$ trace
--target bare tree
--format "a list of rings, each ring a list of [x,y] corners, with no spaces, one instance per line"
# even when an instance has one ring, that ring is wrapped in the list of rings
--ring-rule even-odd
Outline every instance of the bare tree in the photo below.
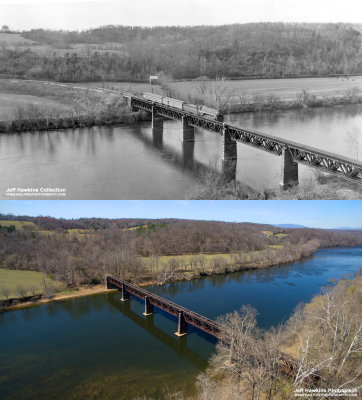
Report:
[[[26,297],[27,295],[27,290],[23,285],[19,284],[16,287],[17,295],[18,293],[19,298],[23,298],[22,299]]]
[[[204,77],[200,77],[196,84],[194,86],[198,93],[202,95],[205,95],[207,92],[209,88],[208,85],[208,81],[207,77],[203,76]]]
[[[352,145],[357,160],[359,160],[359,145],[360,147],[359,138],[359,133],[357,132],[347,132],[348,140]]]
[[[216,382],[211,379],[207,373],[201,373],[197,378],[196,382],[196,386],[198,390],[197,400],[217,400],[217,395],[216,390],[217,386]]]
[[[220,110],[223,111],[229,103],[231,99],[235,94],[235,90],[230,88],[227,84],[225,78],[220,76],[217,76],[215,81],[213,83],[211,89],[211,94],[215,103],[216,107]]]
[[[8,300],[11,292],[9,288],[7,287],[3,287],[1,291],[2,295],[4,296],[6,300]]]

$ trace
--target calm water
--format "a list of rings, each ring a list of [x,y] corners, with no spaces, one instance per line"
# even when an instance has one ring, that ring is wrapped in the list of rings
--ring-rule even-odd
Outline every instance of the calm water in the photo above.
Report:
[[[74,299],[0,314],[0,396],[1,400],[90,399],[132,399],[137,396],[146,395],[161,399],[168,387],[171,391],[182,390],[190,394],[195,376],[207,366],[207,360],[214,350],[214,340],[193,328],[186,337],[178,338],[173,334],[177,328],[176,319],[156,309],[154,317],[143,317],[143,303],[133,298],[127,303],[119,302],[120,294],[116,292]],[[309,301],[331,277],[336,277],[356,271],[362,263],[362,247],[319,250],[313,257],[288,265],[257,271],[250,271],[172,284],[164,287],[151,287],[150,290],[212,318],[238,308],[243,304],[251,304],[259,310],[259,324],[265,328],[285,321],[298,303]]]
[[[182,199],[196,184],[196,171],[203,169],[212,169],[221,170],[222,138],[215,134],[197,129],[195,143],[182,143],[181,123],[167,120],[164,124],[164,134],[152,132],[150,121],[126,126],[85,128],[73,130],[0,135],[0,199],[13,199],[5,194],[6,190],[13,187],[30,188],[54,187],[65,188],[67,192],[67,199]],[[255,129],[351,157],[357,158],[356,149],[348,135],[362,137],[362,105],[345,106],[269,114],[265,113],[228,116],[231,122],[242,127]],[[277,187],[279,183],[280,167],[281,158],[245,145],[238,144],[237,180],[259,187]],[[300,165],[300,180],[309,180],[313,173],[311,169]]]

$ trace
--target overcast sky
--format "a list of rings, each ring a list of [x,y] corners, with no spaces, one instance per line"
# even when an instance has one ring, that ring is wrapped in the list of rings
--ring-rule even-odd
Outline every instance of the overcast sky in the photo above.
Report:
[[[35,216],[39,215],[68,218],[94,217],[109,218],[171,218],[241,222],[249,222],[271,224],[293,223],[310,227],[329,228],[348,227],[362,227],[362,201],[325,201],[321,200],[311,201],[294,200],[288,201],[229,201],[166,201],[137,200],[131,201],[126,200],[112,201],[86,201],[30,200],[12,201],[2,200],[0,204],[0,213],[7,214]]]
[[[267,21],[300,22],[362,22],[362,0],[0,0],[0,26],[7,25],[12,29],[21,30],[36,28],[79,30],[111,24],[120,25],[139,25],[144,26],[167,25],[213,25]]]

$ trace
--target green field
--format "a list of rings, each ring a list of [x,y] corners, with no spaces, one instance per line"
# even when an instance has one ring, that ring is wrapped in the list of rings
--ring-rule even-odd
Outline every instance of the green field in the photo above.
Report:
[[[36,293],[42,293],[44,290],[44,280],[48,288],[50,286],[57,289],[61,288],[62,284],[49,278],[44,273],[33,271],[22,271],[16,270],[0,269],[0,300],[5,298],[3,291],[4,288],[8,288],[10,292],[9,297],[19,297],[17,290],[17,286],[21,285],[25,288],[36,287]],[[28,295],[32,294],[30,290],[28,290]]]
[[[230,265],[237,264],[241,254],[244,262],[250,261],[269,250],[274,251],[283,247],[283,245],[279,245],[270,245],[267,249],[247,252],[231,253],[217,253],[189,254],[169,256],[140,257],[152,269],[157,268],[166,268],[172,266],[176,266],[176,270],[187,272],[191,272],[197,270],[205,270],[203,271],[211,270],[216,265]],[[284,233],[279,235],[285,235]]]
[[[38,228],[36,224],[32,222],[26,221],[18,221],[4,220],[0,220],[0,225],[3,227],[8,227],[12,225],[15,226],[16,230],[21,230],[25,229],[30,230],[37,230]]]
[[[28,231],[33,231],[37,233],[51,235],[58,233],[54,230],[50,230],[42,229],[33,222],[25,221],[0,220],[0,226],[4,227],[8,227],[13,225],[17,231],[25,230]],[[86,229],[67,229],[64,233],[66,234],[65,239],[71,239],[75,237],[79,239],[85,235],[89,235],[89,231]]]

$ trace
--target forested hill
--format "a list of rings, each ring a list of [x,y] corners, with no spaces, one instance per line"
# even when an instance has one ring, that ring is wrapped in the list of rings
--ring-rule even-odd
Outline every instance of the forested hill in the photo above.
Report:
[[[23,32],[22,36],[30,45],[26,48],[2,47],[0,62],[0,74],[15,74],[19,76],[72,81],[77,80],[145,80],[149,75],[162,72],[175,79],[185,79],[203,76],[213,78],[217,75],[232,77],[252,76],[265,77],[285,77],[289,76],[347,74],[362,74],[362,26],[349,24],[315,24],[254,23],[220,26],[174,27],[158,27],[150,28],[115,26],[107,26],[80,32],[51,31],[39,29]],[[44,51],[44,46],[48,46],[51,51]]]
[[[151,220],[145,219],[99,219],[95,218],[72,220],[58,219],[47,217],[26,217],[0,216],[0,268],[42,271],[63,282],[68,286],[102,282],[104,275],[110,273],[129,279],[135,282],[150,281],[165,282],[187,276],[191,279],[206,273],[222,273],[251,268],[260,268],[290,262],[311,254],[321,247],[344,246],[362,246],[362,232],[336,231],[303,228],[299,229],[279,228],[262,224],[166,219]]]

